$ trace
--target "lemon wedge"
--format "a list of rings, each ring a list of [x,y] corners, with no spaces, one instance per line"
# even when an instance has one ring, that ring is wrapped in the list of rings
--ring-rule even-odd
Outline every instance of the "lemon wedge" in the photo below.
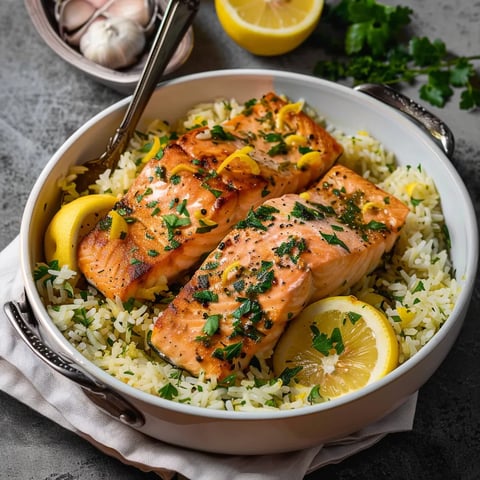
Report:
[[[46,261],[58,260],[60,266],[66,266],[75,271],[77,270],[77,246],[80,239],[93,229],[97,222],[112,209],[117,201],[117,197],[109,194],[94,194],[79,197],[72,201],[62,206],[54,216],[47,228],[44,238],[44,250]]]
[[[318,23],[323,9],[324,1],[320,0],[215,0],[215,6],[218,19],[225,32],[240,46],[253,54],[263,56],[271,56],[283,54],[293,50],[301,44],[311,34]]]
[[[398,365],[398,343],[393,329],[385,315],[374,307],[351,296],[337,296],[323,299],[310,305],[295,319],[291,323],[276,347],[273,358],[273,366],[276,375],[280,376],[284,370],[301,368],[295,377],[302,385],[318,385],[321,396],[325,399],[331,399],[359,389],[383,377]]]

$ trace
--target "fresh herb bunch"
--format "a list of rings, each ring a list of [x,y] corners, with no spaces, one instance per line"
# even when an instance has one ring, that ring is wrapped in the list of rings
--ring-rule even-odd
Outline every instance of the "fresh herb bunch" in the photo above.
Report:
[[[384,5],[374,0],[342,0],[335,6],[326,5],[326,11],[320,26],[329,31],[327,43],[330,52],[338,52],[343,58],[339,60],[323,60],[318,62],[313,70],[315,75],[335,81],[341,79],[352,79],[354,84],[368,83],[398,84],[403,82],[412,83],[421,77],[425,77],[419,89],[420,98],[437,107],[443,107],[453,95],[455,88],[461,88],[460,108],[468,110],[480,107],[480,79],[473,62],[480,59],[480,55],[465,57],[450,55],[443,41],[439,40],[432,41],[426,37],[408,36],[406,26],[410,24],[412,11],[409,7]],[[341,36],[337,38],[332,34],[336,32]]]

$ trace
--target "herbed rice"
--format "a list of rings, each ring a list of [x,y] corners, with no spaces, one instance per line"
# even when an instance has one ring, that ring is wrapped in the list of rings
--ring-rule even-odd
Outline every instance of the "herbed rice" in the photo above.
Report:
[[[63,267],[59,270],[49,270],[36,284],[53,321],[66,337],[85,357],[118,379],[145,392],[179,402],[212,409],[246,411],[254,409],[294,409],[312,404],[311,387],[297,384],[283,385],[281,380],[274,377],[265,360],[250,369],[245,378],[238,385],[222,385],[202,377],[195,378],[153,356],[147,341],[153,320],[161,312],[162,304],[128,303],[103,298],[91,285],[86,290],[72,289],[67,281],[76,273]],[[340,163],[358,172],[407,204],[411,211],[393,251],[378,268],[347,292],[384,310],[395,331],[399,345],[399,363],[405,362],[427,343],[450,315],[459,292],[448,253],[449,241],[438,194],[433,182],[421,165],[397,166],[392,152],[387,152],[379,142],[362,130],[352,137],[326,126],[345,148]],[[150,150],[155,136],[165,145],[172,131],[180,132],[201,124],[212,126],[239,113],[243,107],[234,100],[199,105],[192,109],[180,123],[172,127],[160,120],[151,123],[146,134],[138,133],[131,142],[129,150],[122,156],[117,171],[104,173],[97,183],[97,193],[123,194],[135,178]],[[68,188],[73,176],[63,181],[63,188]]]

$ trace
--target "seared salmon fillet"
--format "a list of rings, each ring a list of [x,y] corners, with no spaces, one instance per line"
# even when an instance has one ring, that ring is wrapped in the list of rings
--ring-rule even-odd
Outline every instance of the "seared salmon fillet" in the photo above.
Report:
[[[206,377],[222,379],[233,373],[241,373],[249,364],[254,356],[261,358],[269,357],[288,322],[310,303],[324,297],[344,292],[362,277],[377,267],[383,254],[392,248],[409,211],[403,203],[367,180],[345,167],[339,165],[332,168],[314,187],[302,194],[287,194],[279,198],[271,199],[249,212],[210,254],[177,296],[155,321],[151,342],[156,351],[167,360],[196,376],[203,372]]]
[[[132,297],[154,299],[156,294],[201,260],[251,208],[260,205],[264,200],[304,189],[328,170],[343,151],[335,139],[309,116],[301,111],[301,104],[288,103],[274,93],[269,93],[257,101],[248,103],[243,112],[227,122],[212,128],[202,127],[190,130],[165,148],[161,158],[153,158],[145,167],[115,209],[127,222],[128,227],[120,238],[112,237],[108,222],[103,221],[79,243],[78,254],[79,268],[89,282],[110,298],[118,297],[124,301]]]

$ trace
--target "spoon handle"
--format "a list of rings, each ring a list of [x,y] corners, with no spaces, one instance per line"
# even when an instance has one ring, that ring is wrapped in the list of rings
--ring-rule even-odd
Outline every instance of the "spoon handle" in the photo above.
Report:
[[[102,156],[108,163],[105,168],[114,168],[132,136],[143,112],[156,86],[161,75],[164,71],[183,37],[192,23],[199,6],[199,0],[169,0],[138,83],[135,89],[130,103],[119,126],[110,140],[106,152]]]
[[[411,118],[426,130],[441,147],[449,158],[452,159],[454,150],[454,137],[448,126],[436,116],[408,97],[393,89],[385,85],[379,84],[363,84],[355,87],[354,89],[369,95],[397,109]]]

